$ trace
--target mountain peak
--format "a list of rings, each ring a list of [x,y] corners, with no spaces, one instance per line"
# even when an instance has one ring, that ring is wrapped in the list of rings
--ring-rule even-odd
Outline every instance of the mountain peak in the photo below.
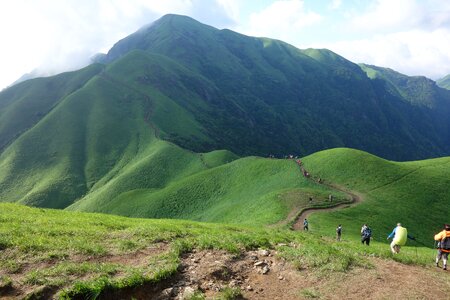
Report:
[[[97,62],[110,62],[120,57],[133,50],[146,50],[157,47],[161,44],[170,39],[181,35],[190,34],[190,35],[194,34],[209,33],[214,31],[218,31],[218,29],[200,22],[188,16],[173,14],[167,14],[158,19],[157,20],[142,27],[134,33],[117,42],[108,52],[107,56],[102,58],[103,60]]]

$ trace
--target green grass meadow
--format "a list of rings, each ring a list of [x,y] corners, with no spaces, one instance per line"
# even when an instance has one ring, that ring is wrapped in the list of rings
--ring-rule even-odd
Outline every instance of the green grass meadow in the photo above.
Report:
[[[351,241],[336,242],[331,238],[323,237],[318,234],[260,227],[233,225],[162,219],[140,219],[93,213],[67,212],[59,210],[32,208],[16,204],[0,204],[0,258],[1,274],[0,293],[8,287],[21,285],[33,289],[37,298],[43,287],[55,290],[58,298],[89,297],[93,298],[104,292],[158,282],[167,278],[176,273],[180,260],[180,255],[195,249],[222,249],[239,256],[242,251],[261,248],[277,250],[277,256],[284,258],[293,264],[298,270],[311,270],[320,276],[329,272],[345,272],[354,267],[373,268],[367,257],[372,256],[395,260],[403,263],[425,265],[430,264],[434,251],[426,248],[404,247],[400,255],[392,256],[387,245],[375,242],[369,247],[361,245],[357,242]],[[138,265],[108,262],[108,258],[124,256],[161,246],[161,250]]]

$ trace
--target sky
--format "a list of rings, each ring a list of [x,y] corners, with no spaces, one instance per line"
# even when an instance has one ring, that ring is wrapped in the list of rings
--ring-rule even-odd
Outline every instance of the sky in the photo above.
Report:
[[[105,53],[119,40],[168,13],[188,15],[203,23],[222,29],[227,28],[247,35],[280,39],[299,48],[327,48],[356,63],[365,63],[391,68],[407,75],[423,75],[436,80],[450,73],[450,1],[441,0],[159,0],[0,0],[0,91],[25,74],[33,71],[39,75],[46,76],[80,68],[88,64],[91,57],[100,52]]]

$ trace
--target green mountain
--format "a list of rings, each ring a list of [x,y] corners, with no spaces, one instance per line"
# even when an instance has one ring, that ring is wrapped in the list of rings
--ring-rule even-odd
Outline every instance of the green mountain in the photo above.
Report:
[[[450,108],[450,93],[439,88],[430,81],[404,76],[399,80],[370,77],[357,65],[325,49],[314,49],[300,50],[280,41],[249,37],[227,30],[219,30],[199,23],[187,17],[168,15],[117,43],[101,61],[106,62],[125,60],[130,53],[137,50],[163,55],[203,77],[206,81],[193,84],[187,80],[177,80],[177,84],[188,85],[189,91],[195,91],[199,99],[206,102],[203,109],[190,107],[205,134],[211,139],[201,146],[184,143],[189,138],[177,132],[168,138],[178,144],[196,151],[205,151],[213,149],[228,149],[240,155],[265,155],[269,154],[284,155],[289,153],[308,154],[327,148],[343,146],[364,150],[386,158],[398,160],[420,159],[450,154],[448,113]],[[152,79],[150,66],[147,72],[135,73],[134,81],[139,82],[138,86],[156,85],[167,93],[177,94],[171,80]],[[390,86],[395,82],[395,90]],[[430,103],[435,104],[430,111]],[[388,73],[386,69],[379,73]],[[406,93],[392,92],[399,90]]]
[[[324,199],[332,192],[340,202],[348,200],[345,195],[305,180],[293,162],[255,157],[239,158],[246,155],[291,154],[305,155],[327,148],[344,146],[361,149],[390,159],[412,159],[450,154],[448,115],[450,92],[439,88],[424,78],[412,78],[384,69],[368,66],[359,66],[330,51],[313,49],[300,50],[280,41],[249,37],[227,30],[217,30],[187,17],[168,15],[119,42],[98,62],[78,71],[23,82],[0,92],[0,201],[17,202],[35,206],[114,213],[128,216],[163,217],[238,223],[271,224],[284,220],[291,210],[302,208],[310,195]]]
[[[439,87],[447,89],[447,90],[450,89],[450,74],[436,81],[436,83]]]

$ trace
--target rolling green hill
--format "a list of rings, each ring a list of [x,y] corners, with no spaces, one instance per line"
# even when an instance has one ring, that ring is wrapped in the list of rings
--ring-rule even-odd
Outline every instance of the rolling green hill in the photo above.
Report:
[[[338,222],[347,228],[347,234],[354,237],[359,235],[359,230],[363,223],[367,223],[375,229],[374,233],[377,240],[384,240],[399,221],[410,230],[411,235],[415,236],[430,247],[433,245],[433,234],[441,230],[444,223],[448,223],[450,216],[448,206],[450,199],[449,189],[450,183],[450,157],[419,161],[407,162],[396,162],[388,161],[360,151],[348,149],[335,149],[316,153],[304,158],[305,166],[309,168],[312,173],[328,181],[358,192],[363,195],[364,201],[356,206],[330,213],[320,213],[314,214],[310,217],[311,227],[327,235],[335,234],[329,231],[330,225],[336,227]]]

